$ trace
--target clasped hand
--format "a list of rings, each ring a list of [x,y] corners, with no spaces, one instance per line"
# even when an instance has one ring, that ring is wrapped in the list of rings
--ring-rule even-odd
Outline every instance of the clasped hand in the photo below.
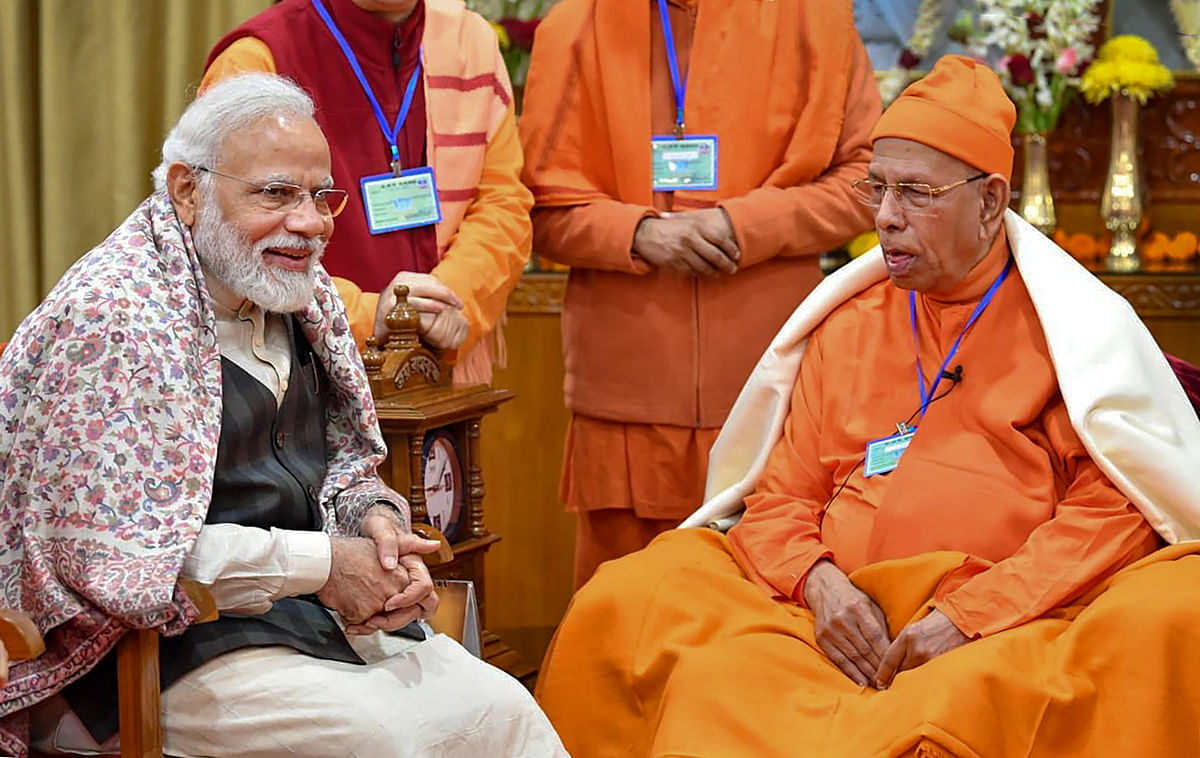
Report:
[[[852,584],[842,571],[827,560],[821,560],[810,571],[804,589],[804,597],[815,617],[815,634],[818,645],[828,658],[856,684],[883,689],[890,685],[897,673],[916,667],[970,640],[938,609],[901,630],[894,640],[889,639],[887,621],[883,612],[872,599]]]
[[[375,631],[398,629],[419,618],[429,618],[436,610],[439,602],[430,575],[421,555],[436,552],[440,546],[437,541],[426,540],[406,530],[400,517],[389,506],[377,505],[364,517],[359,538],[331,538],[332,552],[330,574],[326,584],[317,594],[323,604],[338,613],[347,624],[346,632],[352,634],[369,634]]]
[[[644,218],[635,229],[633,252],[655,266],[694,276],[716,277],[737,272],[741,254],[730,219],[723,209],[711,208],[684,212],[656,218]]]

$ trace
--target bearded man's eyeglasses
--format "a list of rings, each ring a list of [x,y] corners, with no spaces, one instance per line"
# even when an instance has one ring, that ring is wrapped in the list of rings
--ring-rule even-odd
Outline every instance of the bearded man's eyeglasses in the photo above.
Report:
[[[932,206],[934,198],[956,188],[990,175],[985,172],[939,187],[934,187],[924,183],[902,182],[891,184],[868,178],[854,180],[851,185],[858,201],[877,210],[882,204],[887,192],[891,191],[903,210],[920,212]]]
[[[311,198],[318,213],[331,218],[340,214],[348,201],[348,192],[342,189],[332,188],[317,189],[311,192],[297,185],[284,182],[271,182],[261,184],[227,174],[202,166],[194,166],[193,170],[207,173],[242,183],[257,190],[257,203],[262,210],[278,213],[288,213],[299,207],[306,198]]]

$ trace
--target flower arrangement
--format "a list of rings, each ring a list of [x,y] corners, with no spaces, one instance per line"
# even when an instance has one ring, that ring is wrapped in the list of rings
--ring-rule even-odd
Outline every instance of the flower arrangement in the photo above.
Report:
[[[489,20],[496,31],[501,51],[514,88],[519,89],[524,86],[529,64],[535,30],[541,18],[557,0],[468,0],[467,6]]]
[[[1169,69],[1159,63],[1157,52],[1148,41],[1135,35],[1123,35],[1112,38],[1102,45],[1096,59],[1082,76],[1080,90],[1089,103],[1098,104],[1113,95],[1120,94],[1133,98],[1143,106],[1151,95],[1167,90],[1173,85],[1173,79]]]
[[[1095,51],[1090,41],[1100,24],[1097,0],[977,0],[979,26],[972,39],[973,46],[981,56],[998,50],[1002,56],[992,64],[1018,108],[1017,132],[1024,134],[1049,132],[1054,128],[1071,92],[1079,83],[1079,75]]]
[[[942,18],[942,0],[922,0],[918,9],[912,35],[894,67],[877,75],[881,98],[885,107],[889,105],[912,79],[912,72],[929,52]]]

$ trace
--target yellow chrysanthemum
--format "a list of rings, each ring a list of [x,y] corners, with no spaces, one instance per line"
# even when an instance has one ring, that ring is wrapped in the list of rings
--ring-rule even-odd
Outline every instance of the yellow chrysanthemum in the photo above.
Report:
[[[880,243],[876,231],[870,231],[862,234],[850,241],[847,246],[847,251],[852,258],[857,258]]]
[[[1102,46],[1096,60],[1084,73],[1079,87],[1089,103],[1096,104],[1115,94],[1123,94],[1135,99],[1143,105],[1151,95],[1171,88],[1174,82],[1170,71],[1159,63],[1157,54],[1153,46],[1142,38],[1135,35],[1122,35],[1111,39]]]
[[[1127,61],[1156,64],[1160,61],[1154,46],[1143,38],[1136,35],[1119,35],[1108,40],[1100,49],[1098,56],[1100,60]]]

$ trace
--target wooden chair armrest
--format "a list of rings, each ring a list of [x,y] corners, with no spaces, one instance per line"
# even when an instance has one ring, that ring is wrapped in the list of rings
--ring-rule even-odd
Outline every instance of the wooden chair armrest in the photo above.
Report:
[[[190,579],[179,579],[178,584],[185,592],[192,604],[198,609],[199,613],[195,623],[203,623],[212,621],[217,619],[219,615],[215,601],[207,586]]]
[[[41,654],[45,649],[44,641],[38,629],[29,616],[22,612],[4,608],[0,613],[0,640],[7,650],[10,660],[15,661],[29,660]]]
[[[425,539],[435,540],[442,543],[436,552],[423,555],[422,558],[428,567],[438,566],[451,561],[455,557],[446,537],[437,529],[427,524],[417,522],[412,529],[413,533]]]

